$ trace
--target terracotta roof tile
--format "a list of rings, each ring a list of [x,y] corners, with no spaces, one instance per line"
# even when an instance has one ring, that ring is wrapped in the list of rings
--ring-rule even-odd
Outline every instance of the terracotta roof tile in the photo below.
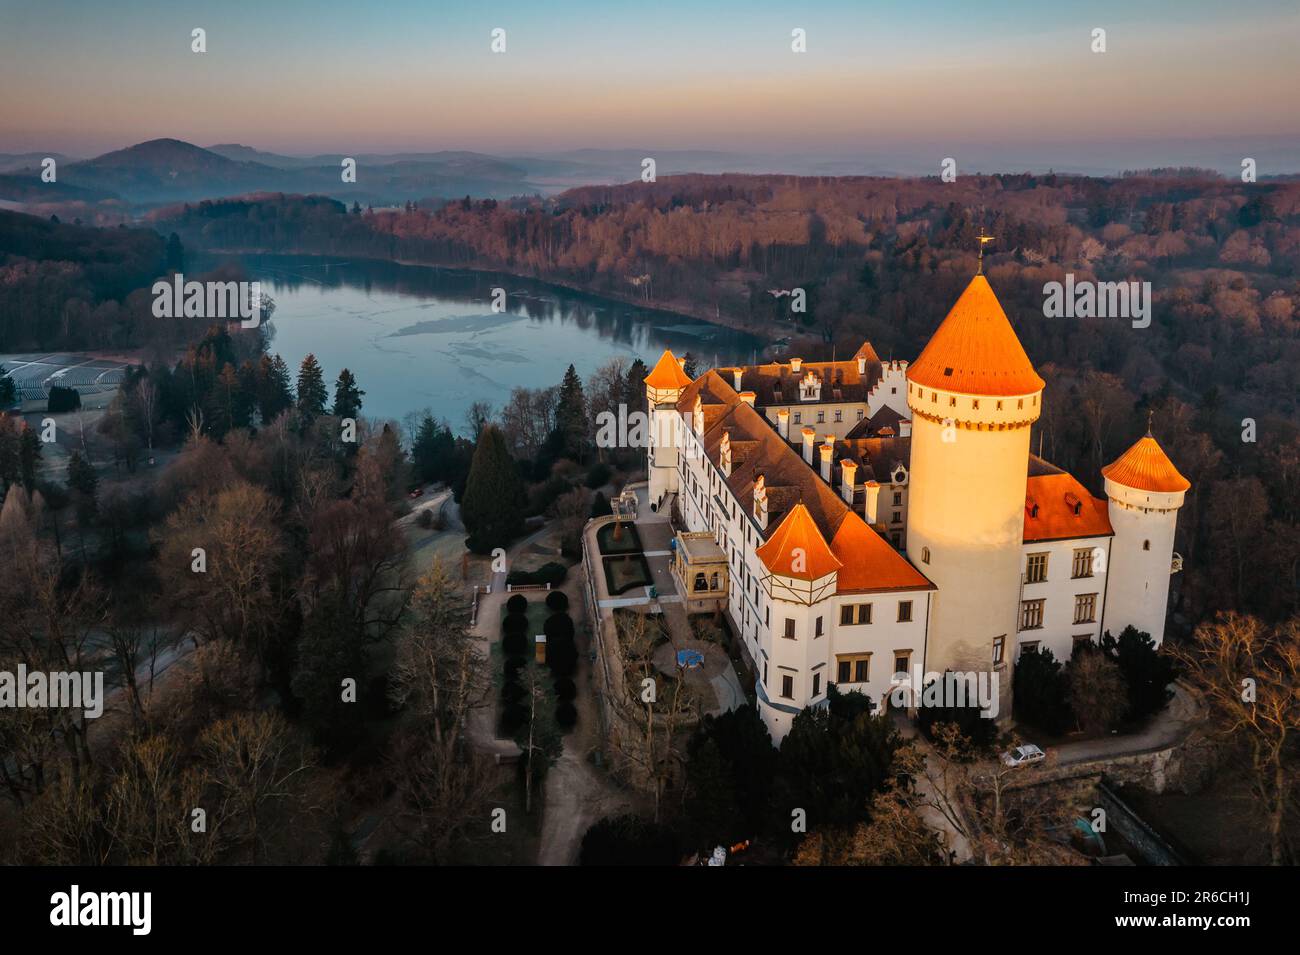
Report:
[[[662,390],[672,390],[685,387],[691,383],[691,379],[686,375],[680,364],[671,351],[666,349],[652,371],[645,377],[645,384],[650,387]]]
[[[870,528],[856,512],[851,512],[843,521],[831,544],[831,550],[843,566],[837,576],[837,592],[907,589],[935,589],[933,584],[876,532]]]
[[[1044,382],[1035,371],[994,293],[983,275],[976,275],[954,305],[917,359],[907,370],[908,380],[925,386],[964,394],[1013,396],[1030,394],[1044,388]]]
[[[1185,491],[1191,487],[1190,483],[1176,468],[1152,436],[1149,434],[1141,438],[1114,462],[1102,469],[1102,475],[1119,484],[1135,489],[1165,493]]]
[[[1109,520],[1107,501],[1092,496],[1072,475],[1059,470],[1055,473],[1032,475],[1027,478],[1023,541],[1032,542],[1104,536],[1114,534]]]
[[[756,553],[772,574],[804,580],[818,580],[842,568],[843,564],[831,551],[808,510],[802,503],[797,503]]]

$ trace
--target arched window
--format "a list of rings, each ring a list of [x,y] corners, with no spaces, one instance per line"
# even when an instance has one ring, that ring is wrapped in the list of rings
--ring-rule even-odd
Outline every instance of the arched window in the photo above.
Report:
[[[721,589],[720,584],[720,575],[715,571],[711,576],[710,590],[717,591]]]
[[[694,584],[694,590],[698,592],[708,591],[708,585],[705,574],[702,572],[698,572],[695,577]]]
[[[930,564],[930,549],[927,547],[922,547],[922,557],[923,563]]]

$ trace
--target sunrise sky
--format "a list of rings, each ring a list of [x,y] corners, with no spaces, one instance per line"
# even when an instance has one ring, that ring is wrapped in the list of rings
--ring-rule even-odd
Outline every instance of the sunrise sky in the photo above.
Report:
[[[206,144],[233,142],[290,153],[456,149],[505,152],[652,146],[834,155],[890,147],[955,149],[962,144],[1078,144],[1082,150],[1132,140],[1233,139],[1299,134],[1300,10],[1294,0],[1091,2],[913,0],[901,3],[683,2],[465,3],[308,0],[122,3],[0,0],[0,153],[43,149],[87,156],[159,136]],[[207,29],[208,53],[190,53],[190,30]],[[488,51],[493,27],[507,29],[507,53]],[[1106,28],[1108,53],[1090,52],[1092,28]],[[808,53],[790,52],[791,29],[807,30]]]

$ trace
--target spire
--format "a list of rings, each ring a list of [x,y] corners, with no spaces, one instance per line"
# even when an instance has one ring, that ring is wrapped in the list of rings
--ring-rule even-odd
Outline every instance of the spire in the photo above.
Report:
[[[800,502],[791,510],[756,553],[773,574],[810,581],[818,580],[843,566],[827,544],[805,504]]]
[[[661,357],[651,372],[646,376],[645,381],[646,386],[659,390],[669,391],[681,389],[691,384],[691,379],[685,374],[680,363],[670,350],[665,349]]]
[[[1103,476],[1119,485],[1148,492],[1171,493],[1186,491],[1191,487],[1190,483],[1176,468],[1149,432],[1134,444],[1115,461],[1102,469]]]
[[[964,394],[1014,397],[1036,393],[1044,387],[987,280],[982,274],[976,274],[914,363],[907,370],[908,380],[927,387]]]
[[[984,247],[988,242],[994,241],[994,237],[986,234],[981,226],[980,232],[977,238],[979,244],[978,255],[978,262],[977,275],[983,275],[983,269]]]

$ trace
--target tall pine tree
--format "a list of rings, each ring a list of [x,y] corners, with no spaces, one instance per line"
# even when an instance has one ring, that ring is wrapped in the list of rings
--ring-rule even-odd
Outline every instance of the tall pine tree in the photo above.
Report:
[[[301,363],[297,381],[297,409],[301,416],[308,421],[325,414],[326,403],[328,396],[322,369],[314,355],[309,353]]]
[[[561,455],[582,462],[586,457],[591,444],[590,431],[582,382],[571,363],[562,382],[556,410],[556,429],[559,439],[555,443]]]
[[[503,434],[494,424],[484,428],[474,452],[466,487],[461,503],[461,517],[468,531],[467,546],[476,553],[487,553],[497,547],[505,547],[523,528],[525,491],[514,461],[509,452]]]
[[[359,414],[362,404],[362,396],[366,393],[357,387],[355,378],[349,369],[345,368],[340,372],[335,385],[335,394],[332,414],[337,417],[355,419]]]

